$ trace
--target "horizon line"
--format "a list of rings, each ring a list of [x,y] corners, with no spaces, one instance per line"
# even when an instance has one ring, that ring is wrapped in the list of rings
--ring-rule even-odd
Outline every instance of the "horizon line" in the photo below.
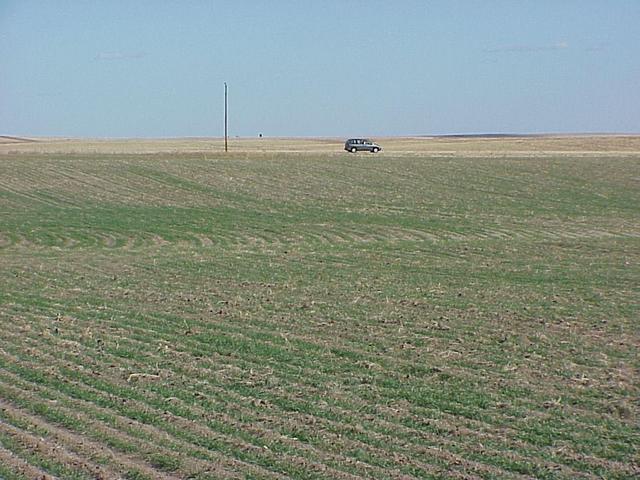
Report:
[[[327,139],[360,138],[372,137],[377,138],[474,138],[524,138],[547,137],[579,137],[602,136],[640,136],[640,132],[574,132],[518,133],[486,132],[484,133],[460,133],[426,134],[368,135],[352,135],[348,136],[330,135],[276,135],[272,136],[264,135],[239,135],[229,136],[229,140],[258,139]],[[181,135],[175,136],[84,136],[62,135],[35,135],[13,134],[0,134],[1,139],[29,142],[38,141],[38,139],[67,140],[160,140],[178,140],[182,139],[207,140],[224,140],[224,136]]]

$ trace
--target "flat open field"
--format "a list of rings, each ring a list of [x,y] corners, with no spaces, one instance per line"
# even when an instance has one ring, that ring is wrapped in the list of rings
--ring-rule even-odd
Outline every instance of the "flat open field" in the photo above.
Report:
[[[632,478],[640,475],[640,139],[636,137],[588,137],[380,139],[386,150],[379,155],[342,153],[340,140],[233,139],[226,155],[219,139],[89,141],[40,138],[33,142],[3,137],[0,148],[0,478],[129,479],[221,479],[600,478]]]
[[[483,137],[470,136],[430,137],[406,137],[376,138],[386,150],[379,155],[406,156],[502,156],[582,156],[587,155],[610,156],[636,154],[640,156],[640,136],[619,135],[561,136]],[[224,141],[220,138],[135,139],[119,139],[25,138],[0,136],[0,153],[34,153],[117,154],[196,153],[204,155],[224,152]],[[239,138],[229,138],[229,155],[242,155],[260,153],[299,153],[327,155],[343,155],[344,139],[326,138]]]

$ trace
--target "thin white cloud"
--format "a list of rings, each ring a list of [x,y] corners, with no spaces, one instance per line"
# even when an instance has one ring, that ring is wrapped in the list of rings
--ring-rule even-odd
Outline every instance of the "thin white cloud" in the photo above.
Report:
[[[507,53],[511,52],[520,53],[527,53],[551,51],[556,51],[568,49],[570,45],[566,42],[563,41],[548,45],[528,45],[524,44],[520,45],[507,45],[485,49],[486,52],[493,53]]]
[[[141,52],[132,53],[118,52],[101,52],[96,55],[95,60],[102,61],[128,60],[140,59],[146,56],[146,54]]]

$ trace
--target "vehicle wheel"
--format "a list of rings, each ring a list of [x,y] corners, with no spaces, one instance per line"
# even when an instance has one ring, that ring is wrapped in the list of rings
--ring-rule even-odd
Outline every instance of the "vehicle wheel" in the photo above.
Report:
[[[351,153],[355,153],[357,152],[357,148],[356,147],[352,147],[351,149]]]
[[[372,149],[372,153],[376,153],[380,150],[376,147],[375,147]]]

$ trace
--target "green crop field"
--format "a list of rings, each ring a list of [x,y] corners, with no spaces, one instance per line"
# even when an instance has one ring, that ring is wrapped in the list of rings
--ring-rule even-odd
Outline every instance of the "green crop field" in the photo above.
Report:
[[[89,479],[225,479],[596,478],[619,479],[640,476],[640,154],[620,148],[524,154],[528,145],[511,141],[509,150],[446,152],[417,150],[351,155],[334,151],[283,151],[254,149],[226,155],[217,149],[188,152],[127,153],[79,152],[3,151],[0,159],[0,479],[44,478]]]

